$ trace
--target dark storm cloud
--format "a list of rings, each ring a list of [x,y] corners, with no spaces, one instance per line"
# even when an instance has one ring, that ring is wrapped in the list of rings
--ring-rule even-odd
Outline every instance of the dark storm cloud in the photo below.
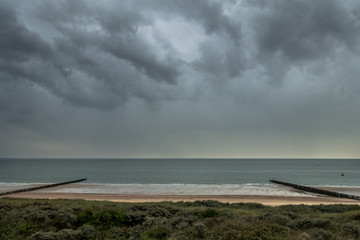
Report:
[[[201,25],[210,37],[217,35],[223,36],[219,41],[209,41],[200,47],[202,55],[190,65],[195,69],[217,76],[233,77],[239,75],[244,64],[242,57],[242,52],[239,44],[241,27],[224,14],[223,6],[219,2],[205,1],[182,1],[172,5],[166,1],[153,1],[142,5],[137,2],[109,2],[102,4],[86,1],[66,1],[48,2],[37,1],[27,8],[26,13],[32,20],[34,25],[18,20],[21,15],[20,4],[11,3],[6,1],[2,2],[2,47],[1,71],[8,73],[13,79],[30,81],[43,87],[65,101],[77,106],[81,106],[110,109],[122,104],[132,97],[137,97],[149,101],[168,99],[163,94],[164,90],[157,90],[176,84],[182,71],[183,60],[179,58],[170,43],[166,44],[156,38],[155,44],[149,44],[149,39],[140,32],[139,28],[146,27],[151,27],[158,18],[171,19],[180,17],[192,23]],[[150,90],[146,85],[155,86],[154,90]],[[220,48],[226,45],[224,49]]]
[[[239,76],[243,70],[248,66],[244,57],[244,45],[242,42],[242,33],[241,22],[238,21],[231,16],[225,14],[224,6],[226,2],[204,1],[188,1],[179,1],[174,4],[167,2],[167,4],[183,17],[189,20],[200,23],[205,30],[206,35],[207,33],[212,39],[199,44],[201,55],[197,60],[193,62],[193,65],[196,70],[201,71],[206,75],[212,75],[215,79],[222,80]]]
[[[232,21],[230,17],[224,14],[223,3],[225,2],[203,1],[198,1],[187,0],[183,1],[178,1],[174,3],[166,1],[163,4],[168,6],[169,9],[173,9],[176,13],[187,19],[193,20],[202,24],[207,34],[218,33],[227,35],[236,42],[239,42],[241,38],[241,26]]]
[[[204,79],[216,79],[220,81],[240,77],[246,71],[264,66],[270,82],[281,82],[291,66],[300,67],[316,61],[323,61],[344,50],[357,51],[357,43],[359,39],[359,15],[355,9],[335,0],[325,1],[245,1],[240,7],[235,5],[236,1],[179,1],[172,3],[165,1],[127,1],[123,2],[109,1],[101,4],[95,1],[72,1],[66,0],[54,2],[36,1],[25,8],[9,1],[1,1],[1,51],[0,70],[15,79],[27,80],[44,87],[57,96],[75,105],[110,109],[125,103],[132,97],[139,98],[149,101],[167,99],[165,92],[169,89],[176,87],[186,67],[198,74],[202,74]],[[203,40],[197,43],[199,55],[184,66],[184,61],[179,55],[171,42],[160,38],[146,31],[153,28],[158,20],[166,21],[179,18],[191,24],[201,26],[205,35]],[[245,33],[242,24],[250,24],[246,27],[252,30]],[[244,15],[243,7],[253,14]]]
[[[58,2],[34,3],[33,13],[35,18],[44,22],[42,32],[53,32],[53,36],[43,38],[40,34],[28,29],[24,22],[19,22],[17,5],[6,2],[1,2],[1,33],[2,37],[1,46],[1,71],[10,75],[1,80],[5,81],[12,78],[30,81],[44,87],[57,96],[77,106],[84,106],[104,108],[112,108],[126,101],[132,96],[153,99],[158,93],[144,94],[142,89],[143,81],[154,84],[175,84],[179,73],[178,67],[180,63],[169,52],[162,57],[158,57],[158,49],[153,49],[137,31],[138,27],[145,25],[143,16],[137,13],[136,9],[127,9],[118,4],[113,7],[102,8],[98,11],[90,2],[80,2],[66,1]]]
[[[1,36],[0,47],[0,69],[2,73],[6,73],[10,76],[3,75],[0,81],[7,81],[9,77],[15,78],[28,78],[30,74],[21,66],[32,59],[48,59],[51,55],[51,47],[43,41],[39,35],[31,32],[27,29],[18,21],[14,7],[14,6],[5,1],[1,3],[0,12],[1,19],[0,24],[0,32]]]
[[[159,156],[163,153],[168,156],[219,156],[228,153],[233,157],[242,156],[242,151],[256,157],[260,148],[272,153],[279,153],[286,147],[289,154],[293,149],[310,150],[321,141],[325,149],[336,149],[331,139],[341,136],[349,147],[358,140],[359,104],[359,77],[360,4],[355,0],[238,0],[186,0],[180,1],[152,0],[97,1],[93,0],[25,1],[0,0],[0,154],[16,155],[18,149],[24,148],[23,154],[42,152],[49,154],[82,156],[87,150],[91,155],[122,156]]]
[[[215,80],[223,81],[229,78],[238,77],[240,76],[242,72],[248,65],[244,56],[244,50],[240,46],[236,45],[229,41],[222,39],[221,41],[217,41],[213,42],[211,41],[203,43],[200,46],[201,57],[193,63],[195,68],[200,71],[202,71],[204,75],[211,75]]]
[[[271,76],[273,81],[278,82],[283,80],[283,76],[292,65],[308,64],[314,61],[321,61],[327,58],[333,58],[343,48],[349,51],[358,50],[358,43],[360,35],[360,18],[353,6],[345,5],[353,2],[347,1],[345,2],[333,0],[302,1],[296,0],[281,0],[277,1],[247,1],[245,2],[259,11],[253,16],[255,33],[255,39],[257,46],[259,57],[259,61],[263,63]]]
[[[0,44],[1,58],[16,62],[23,62],[28,60],[33,57],[46,57],[51,54],[51,50],[49,46],[43,41],[39,35],[31,32],[27,29],[18,21],[15,10],[12,5],[6,2],[1,2],[0,13],[1,19],[0,24],[0,28],[1,40]],[[7,70],[4,67],[3,70]]]

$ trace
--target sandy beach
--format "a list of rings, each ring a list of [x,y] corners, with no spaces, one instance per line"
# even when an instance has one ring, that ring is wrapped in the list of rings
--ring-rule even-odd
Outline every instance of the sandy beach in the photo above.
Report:
[[[79,199],[103,201],[126,202],[143,202],[182,201],[212,200],[228,203],[258,203],[270,206],[275,206],[293,204],[303,204],[307,205],[322,204],[355,204],[360,205],[360,201],[322,196],[316,197],[299,197],[277,196],[265,196],[243,195],[151,195],[129,194],[101,194],[79,193],[59,193],[37,192],[28,192],[26,193],[21,193],[10,195],[7,197],[18,198],[45,199]]]
[[[271,206],[275,206],[291,204],[304,204],[308,205],[321,204],[360,204],[360,201],[349,199],[331,197],[298,191],[287,187],[268,186],[226,185],[221,187],[212,186],[211,192],[209,186],[195,185],[164,185],[128,185],[124,184],[118,185],[106,184],[108,185],[98,184],[73,184],[62,186],[46,189],[20,193],[4,196],[2,197],[41,199],[78,199],[102,201],[127,202],[139,202],[186,201],[209,200],[214,200],[226,203],[258,203]],[[356,187],[327,187],[328,190],[343,192],[350,192],[356,195],[360,194],[360,188]],[[5,189],[0,189],[0,192],[5,192]],[[21,185],[16,188],[25,188]],[[143,190],[145,186],[147,190]]]

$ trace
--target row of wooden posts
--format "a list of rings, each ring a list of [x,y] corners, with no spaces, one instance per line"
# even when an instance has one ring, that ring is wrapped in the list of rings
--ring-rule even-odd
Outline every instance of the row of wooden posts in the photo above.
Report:
[[[0,196],[8,195],[17,193],[33,191],[38,190],[54,187],[55,187],[68,184],[81,182],[87,180],[87,178],[82,178],[84,179],[80,179],[71,181],[62,182],[53,184],[42,185],[40,186],[27,188],[15,190],[0,193]]]
[[[291,183],[280,181],[273,179],[269,179],[269,181],[275,183],[291,187],[298,190],[303,190],[303,191],[315,193],[329,196],[341,198],[346,198],[351,199],[360,200],[360,196],[358,196],[342,193],[317,188],[301,185]]]

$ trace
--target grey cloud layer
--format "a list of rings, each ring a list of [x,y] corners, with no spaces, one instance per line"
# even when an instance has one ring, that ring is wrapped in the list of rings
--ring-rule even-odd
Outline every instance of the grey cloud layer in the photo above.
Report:
[[[145,40],[137,34],[136,30],[142,22],[141,16],[136,16],[135,8],[123,15],[117,11],[122,10],[121,5],[108,12],[101,11],[94,13],[95,9],[86,6],[87,2],[81,2],[64,1],[59,3],[49,2],[42,5],[40,9],[33,8],[35,17],[40,21],[44,21],[44,31],[56,31],[50,39],[43,39],[41,35],[27,28],[24,23],[20,22],[14,4],[3,3],[3,13],[2,28],[4,40],[1,45],[3,54],[1,68],[3,72],[9,74],[8,78],[13,78],[19,80],[27,80],[46,88],[54,94],[76,105],[83,106],[111,108],[121,103],[131,96],[143,97],[147,96],[146,89],[142,90],[143,81],[152,83],[163,82],[169,84],[174,84],[179,73],[177,60],[169,53],[160,58],[155,50],[148,46]]]
[[[338,51],[358,51],[357,43],[360,35],[358,8],[350,7],[339,1],[269,1],[265,3],[261,1],[245,1],[235,6],[235,2],[199,1],[179,1],[171,4],[167,1],[150,1],[145,3],[134,1],[108,1],[103,4],[92,1],[70,1],[65,0],[54,2],[35,1],[31,5],[23,1],[17,4],[6,1],[1,1],[1,28],[3,41],[1,43],[1,72],[10,75],[6,78],[28,80],[43,87],[74,105],[105,108],[112,108],[132,97],[146,98],[164,98],[161,91],[150,90],[147,85],[157,86],[164,89],[175,88],[184,70],[184,62],[168,40],[149,36],[144,36],[139,29],[147,27],[151,29],[157,21],[181,18],[192,24],[202,26],[204,33],[208,35],[204,41],[197,43],[200,55],[186,66],[210,79],[224,80],[241,76],[245,71],[263,66],[266,70],[270,81],[281,82],[290,67],[305,64],[314,61],[323,61],[335,57]],[[247,32],[242,31],[242,22],[249,23]],[[247,10],[254,13],[246,17],[243,12]],[[233,10],[229,13],[225,13],[226,7]],[[34,21],[25,22],[28,17]],[[30,6],[22,8],[21,4]],[[248,51],[250,45],[254,50]],[[251,36],[241,37],[246,34]]]
[[[246,1],[260,11],[255,17],[253,25],[257,30],[255,36],[258,47],[259,61],[263,63],[270,73],[275,78],[274,81],[282,81],[282,78],[291,65],[298,65],[311,63],[313,61],[324,61],[328,59],[336,58],[338,53],[342,51],[359,51],[358,46],[360,30],[359,5],[353,1],[345,1],[345,2],[333,0],[327,1],[320,0],[316,1],[302,1],[293,0],[289,1],[269,1],[265,3],[261,1]],[[271,63],[274,57],[278,59],[280,66]]]
[[[97,1],[93,0],[27,1],[0,0],[0,116],[2,135],[0,145],[8,140],[21,138],[30,130],[37,136],[40,144],[55,131],[59,135],[66,133],[86,146],[88,133],[95,126],[101,129],[108,125],[117,130],[96,132],[99,139],[91,144],[104,146],[113,140],[126,145],[131,153],[130,145],[140,141],[148,150],[152,145],[159,146],[161,142],[171,142],[172,136],[179,136],[183,144],[190,135],[195,139],[203,133],[207,141],[211,134],[223,136],[232,135],[231,143],[246,141],[233,133],[240,132],[252,140],[261,131],[278,134],[279,138],[287,139],[304,131],[333,136],[344,126],[353,139],[358,130],[352,131],[360,117],[358,109],[360,85],[358,80],[360,55],[358,44],[360,39],[360,4],[355,0],[285,0],[199,1],[187,0],[179,1],[151,0]],[[160,142],[152,141],[147,135],[157,135],[162,136]],[[71,127],[63,123],[68,121],[66,116],[75,116]],[[92,119],[98,119],[95,124]]]
[[[203,56],[198,60],[194,62],[193,67],[216,74],[216,72],[228,72],[233,76],[239,74],[239,69],[230,65],[242,65],[237,63],[241,56],[241,51],[238,44],[240,40],[240,26],[234,24],[229,17],[224,15],[221,4],[217,2],[199,1],[200,2],[182,1],[172,5],[166,1],[151,1],[142,6],[141,2],[127,1],[123,2],[111,1],[101,4],[94,1],[69,1],[65,0],[57,2],[34,1],[31,5],[25,2],[15,4],[8,1],[2,1],[2,36],[4,40],[1,45],[2,55],[1,71],[10,75],[6,78],[28,80],[46,89],[74,105],[105,108],[112,108],[122,103],[131,97],[150,98],[165,98],[157,90],[151,91],[146,85],[157,85],[161,88],[166,88],[170,85],[176,84],[182,71],[183,63],[170,44],[153,36],[149,40],[139,32],[139,28],[146,27],[153,27],[154,22],[159,19],[165,19],[182,18],[188,20],[193,24],[200,24],[208,35],[222,35],[232,40],[225,42],[228,46],[222,50],[219,46],[225,44],[220,41],[212,43],[203,43],[201,49]],[[22,4],[28,6],[22,10]],[[149,44],[155,37],[155,43]],[[33,21],[26,22],[26,17]]]

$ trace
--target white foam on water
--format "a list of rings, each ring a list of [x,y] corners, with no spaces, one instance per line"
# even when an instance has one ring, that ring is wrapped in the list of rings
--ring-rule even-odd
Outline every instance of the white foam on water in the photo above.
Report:
[[[76,193],[121,194],[134,194],[157,195],[248,195],[281,196],[315,196],[309,193],[298,192],[286,187],[279,187],[275,185],[259,185],[237,184],[224,184],[220,185],[212,184],[93,184],[87,185],[74,184],[55,188],[57,189],[45,189],[40,191],[63,193]]]
[[[306,197],[316,196],[316,194],[297,191],[291,188],[273,184],[260,184],[256,183],[238,184],[99,184],[84,184],[72,184],[40,190],[36,190],[42,192],[65,193],[81,193],[104,194],[131,194],[154,195],[233,195],[276,196],[308,196]],[[2,192],[32,187],[42,185],[47,183],[12,183],[0,182],[0,191]],[[360,196],[360,186],[334,186],[327,185],[325,186],[314,186],[319,188],[324,187],[334,191]]]
[[[360,196],[360,187],[358,186],[353,186],[335,185],[325,185],[321,186],[317,185],[312,187],[319,188],[323,188],[331,191],[343,193],[352,195],[356,196]]]
[[[7,191],[20,189],[34,187],[39,185],[40,184],[32,183],[12,183],[0,182],[0,191]]]

